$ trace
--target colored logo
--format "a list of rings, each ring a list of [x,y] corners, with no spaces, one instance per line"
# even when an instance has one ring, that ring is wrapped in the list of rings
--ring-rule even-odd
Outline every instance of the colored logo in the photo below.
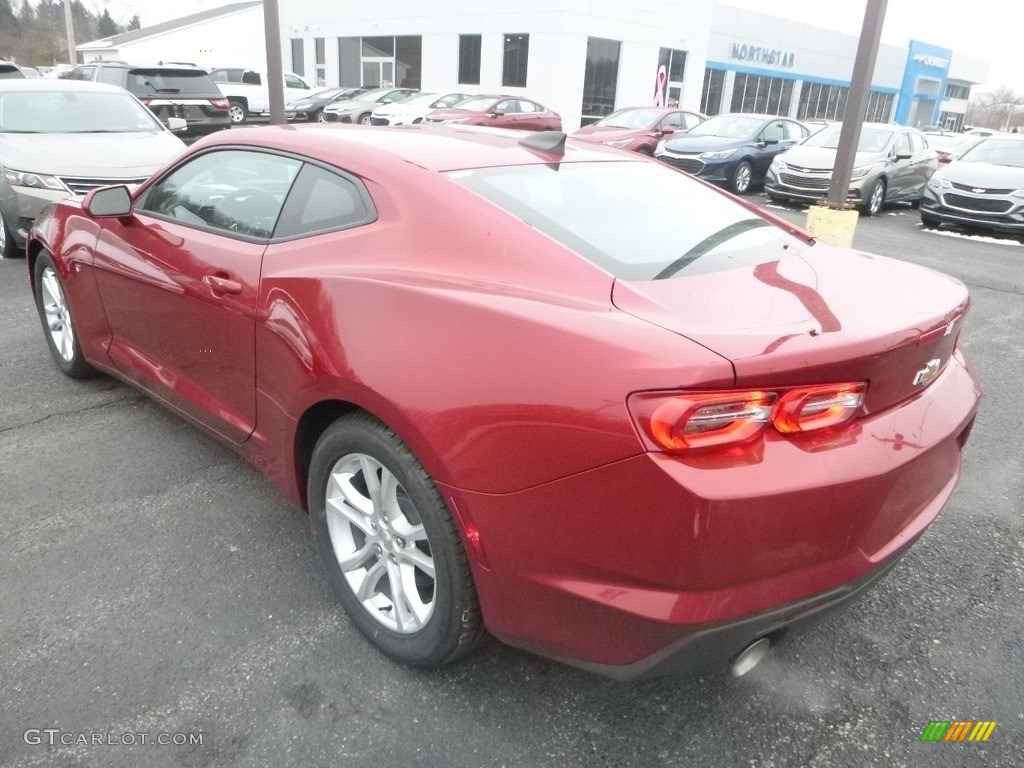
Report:
[[[983,742],[988,740],[997,725],[997,721],[930,721],[919,739],[923,742],[954,741],[966,741]]]

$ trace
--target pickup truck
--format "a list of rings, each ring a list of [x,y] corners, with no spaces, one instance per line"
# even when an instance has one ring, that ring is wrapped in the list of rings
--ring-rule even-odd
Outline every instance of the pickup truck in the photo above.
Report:
[[[237,125],[243,124],[251,117],[269,117],[269,90],[266,74],[243,68],[218,68],[211,71],[211,77],[230,104],[229,116],[232,124]],[[292,100],[313,93],[310,85],[299,76],[292,73],[284,73],[284,99],[286,103]]]

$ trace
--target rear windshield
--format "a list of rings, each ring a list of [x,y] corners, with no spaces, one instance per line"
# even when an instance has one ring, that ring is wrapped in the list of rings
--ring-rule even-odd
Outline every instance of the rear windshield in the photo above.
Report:
[[[158,69],[132,68],[128,74],[126,88],[137,96],[150,97],[157,95],[181,95],[220,96],[220,92],[208,73],[203,71],[186,69],[179,70],[162,68]]]
[[[713,272],[774,261],[802,251],[811,246],[682,173],[654,162],[627,162],[569,163],[490,168],[449,172],[449,177],[509,212],[620,279],[642,281]]]
[[[25,79],[25,75],[23,73],[16,65],[10,64],[0,64],[0,79]]]

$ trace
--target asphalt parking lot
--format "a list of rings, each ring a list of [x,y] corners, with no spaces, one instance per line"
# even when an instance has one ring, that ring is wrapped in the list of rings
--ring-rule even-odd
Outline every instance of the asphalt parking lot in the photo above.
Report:
[[[1024,245],[1011,238],[985,238],[921,231],[915,211],[903,206],[859,223],[856,247],[945,271],[968,283],[974,304],[961,337],[986,391],[958,488],[942,515],[892,573],[860,602],[803,634],[790,636],[744,679],[716,672],[702,679],[664,679],[622,685],[490,642],[458,666],[427,673],[399,667],[372,650],[342,614],[314,557],[306,518],[242,459],[133,390],[106,377],[79,383],[60,377],[47,352],[22,261],[0,261],[0,354],[3,388],[0,415],[0,766],[409,766],[440,767],[713,766],[1024,766],[1024,494]],[[985,743],[921,743],[921,734],[932,720],[997,721]],[[772,207],[773,211],[802,225],[804,212]]]

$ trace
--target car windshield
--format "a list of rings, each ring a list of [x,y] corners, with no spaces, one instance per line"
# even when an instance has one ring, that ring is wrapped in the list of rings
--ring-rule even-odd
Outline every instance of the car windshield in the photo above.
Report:
[[[165,130],[152,114],[126,92],[41,90],[36,91],[0,92],[0,132],[11,133],[65,134],[70,133],[121,133],[158,132]]]
[[[470,98],[458,104],[458,108],[478,112],[483,112],[489,109],[496,101],[495,97],[486,96],[482,97],[476,97]]]
[[[390,88],[381,88],[367,91],[363,93],[357,94],[351,97],[353,99],[357,99],[361,101],[376,101],[385,96],[392,93],[394,89]]]
[[[754,135],[764,123],[764,119],[747,117],[726,115],[712,117],[688,131],[688,135],[700,135],[739,139],[746,138]]]
[[[651,162],[601,162],[548,164],[452,171],[448,176],[620,279],[641,281],[713,272],[774,261],[811,247],[752,212],[685,175]]]
[[[877,153],[884,151],[893,135],[894,131],[886,128],[865,126],[861,129],[861,134],[857,149],[858,152]],[[842,124],[834,124],[826,127],[809,137],[803,142],[803,146],[810,146],[831,149],[837,149],[839,145],[840,135],[842,128]]]
[[[616,111],[594,124],[602,127],[632,129],[643,129],[648,127],[662,116],[663,112],[653,109],[625,109]]]
[[[987,138],[958,158],[960,162],[968,162],[983,163],[1020,168],[1024,168],[1024,140],[1013,140],[994,138]]]
[[[129,70],[125,87],[134,94],[142,96],[151,96],[159,94],[179,94],[208,96],[221,93],[206,71],[186,69],[179,70],[162,68],[147,69],[142,67]]]
[[[419,93],[409,97],[397,103],[411,105],[432,105],[438,98],[440,94],[436,93]]]

